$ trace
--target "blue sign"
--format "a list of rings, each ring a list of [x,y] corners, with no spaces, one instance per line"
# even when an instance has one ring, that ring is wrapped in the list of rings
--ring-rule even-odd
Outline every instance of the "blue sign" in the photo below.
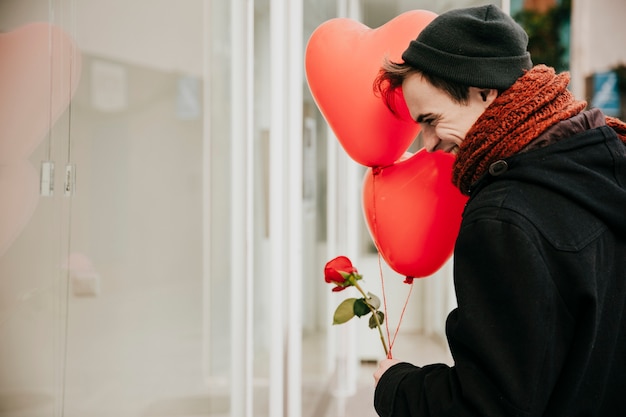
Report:
[[[616,117],[620,115],[620,97],[618,87],[618,79],[617,74],[613,71],[606,71],[608,72],[594,73],[593,78],[594,94],[591,103],[593,107],[601,109],[606,115]]]

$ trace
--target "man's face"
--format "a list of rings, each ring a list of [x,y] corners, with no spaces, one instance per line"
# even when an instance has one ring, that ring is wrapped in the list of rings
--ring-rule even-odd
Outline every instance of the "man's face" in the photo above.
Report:
[[[406,78],[402,85],[403,94],[411,116],[420,126],[425,148],[430,152],[441,150],[445,152],[456,154],[468,131],[497,95],[497,90],[479,89],[471,86],[467,103],[459,103],[454,100],[445,92],[435,87],[427,81],[418,73],[413,73]]]

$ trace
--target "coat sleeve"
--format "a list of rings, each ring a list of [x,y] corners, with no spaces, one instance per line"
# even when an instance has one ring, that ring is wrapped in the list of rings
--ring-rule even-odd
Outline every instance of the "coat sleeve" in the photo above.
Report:
[[[418,367],[403,363],[397,364],[384,373],[376,388],[374,406],[381,417],[456,416],[540,416],[547,402],[564,356],[571,321],[555,287],[543,258],[540,239],[518,223],[490,218],[472,222],[462,227],[455,249],[455,288],[458,308],[451,312],[447,320],[446,331],[454,362],[453,368],[442,364]]]

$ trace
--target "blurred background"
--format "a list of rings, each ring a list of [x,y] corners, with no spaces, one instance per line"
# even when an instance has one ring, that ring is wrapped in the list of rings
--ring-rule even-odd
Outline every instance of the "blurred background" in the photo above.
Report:
[[[409,10],[424,9],[437,12],[486,2],[461,0],[182,0],[0,0],[0,331],[0,417],[273,416],[277,417],[372,416],[372,366],[383,356],[377,334],[358,321],[331,327],[333,310],[345,295],[332,294],[323,277],[324,262],[340,254],[349,255],[364,276],[368,290],[381,294],[380,274],[384,276],[392,332],[409,291],[402,277],[380,263],[361,213],[360,188],[365,169],[348,158],[317,108],[306,83],[303,56],[309,37],[320,24],[333,17],[349,17],[374,28]],[[624,47],[626,4],[622,0],[496,1],[528,30],[534,61],[572,72],[572,92],[610,115],[624,117],[626,51]],[[450,362],[444,335],[445,317],[455,304],[449,261],[435,276],[416,281],[394,350],[396,357],[420,363]],[[412,149],[421,147],[418,136]]]

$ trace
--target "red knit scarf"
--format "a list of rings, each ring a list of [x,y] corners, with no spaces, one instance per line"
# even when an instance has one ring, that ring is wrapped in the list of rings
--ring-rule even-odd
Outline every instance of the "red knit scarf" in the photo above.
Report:
[[[556,74],[553,68],[542,65],[537,65],[528,71],[509,88],[497,97],[494,101],[478,119],[467,134],[460,147],[453,172],[453,182],[465,195],[469,194],[470,186],[482,176],[493,162],[509,157],[519,152],[546,130],[558,122],[571,118],[585,109],[587,102],[577,101],[567,89],[570,78],[567,72]],[[622,141],[626,143],[626,123],[614,118],[606,117],[607,125],[614,129]]]

